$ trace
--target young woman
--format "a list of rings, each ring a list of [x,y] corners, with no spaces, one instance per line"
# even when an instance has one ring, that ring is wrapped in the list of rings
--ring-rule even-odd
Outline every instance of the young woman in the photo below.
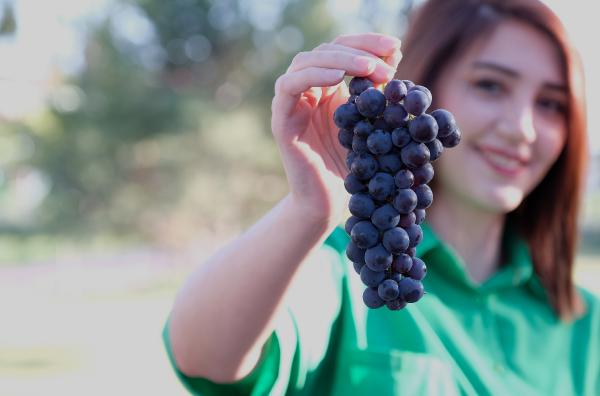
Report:
[[[402,394],[451,395],[600,395],[600,300],[573,283],[572,273],[576,243],[578,209],[582,191],[586,152],[583,82],[579,63],[556,16],[537,0],[429,0],[417,13],[405,38],[401,63],[400,40],[376,34],[345,35],[295,57],[286,73],[277,80],[272,108],[272,127],[289,181],[290,194],[244,234],[215,254],[192,274],[178,296],[163,334],[169,355],[181,380],[195,394],[390,395]],[[397,73],[398,78],[413,80],[432,89],[435,108],[446,108],[454,114],[463,134],[460,145],[445,152],[435,164],[434,203],[428,210],[423,239],[416,252],[428,264],[428,273],[423,281],[427,295],[399,311],[366,308],[362,300],[363,285],[344,254],[349,237],[340,226],[349,200],[342,182],[348,171],[332,117],[333,111],[349,97],[343,76],[366,76],[377,84],[390,80]]]

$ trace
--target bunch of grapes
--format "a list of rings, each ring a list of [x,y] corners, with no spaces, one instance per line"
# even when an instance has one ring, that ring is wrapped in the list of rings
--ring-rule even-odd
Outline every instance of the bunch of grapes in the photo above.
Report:
[[[418,301],[424,294],[422,281],[427,271],[426,264],[415,255],[415,249],[423,237],[420,225],[426,217],[425,209],[433,203],[433,194],[428,184],[435,174],[431,163],[441,156],[444,149],[456,146],[460,141],[461,133],[452,114],[446,110],[440,109],[426,113],[432,102],[432,95],[427,88],[407,80],[392,80],[387,83],[383,92],[374,87],[372,81],[362,77],[355,77],[349,82],[350,99],[337,108],[334,114],[334,122],[340,129],[338,135],[340,144],[349,150],[346,159],[349,173],[345,180],[345,188],[351,195],[349,203],[350,216],[345,223],[345,229],[351,238],[346,253],[365,286],[363,301],[369,308],[378,308],[385,305],[391,310],[400,310],[410,303]]]

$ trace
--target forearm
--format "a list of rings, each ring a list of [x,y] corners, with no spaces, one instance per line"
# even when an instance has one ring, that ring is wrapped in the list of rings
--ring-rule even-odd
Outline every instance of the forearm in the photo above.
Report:
[[[175,302],[170,321],[170,332],[174,356],[181,370],[187,374],[201,376],[220,381],[233,380],[250,371],[259,356],[262,346],[274,328],[274,321],[282,307],[283,298],[298,268],[323,241],[335,225],[335,222],[308,216],[287,196],[248,231],[213,255],[192,274],[181,290]]]

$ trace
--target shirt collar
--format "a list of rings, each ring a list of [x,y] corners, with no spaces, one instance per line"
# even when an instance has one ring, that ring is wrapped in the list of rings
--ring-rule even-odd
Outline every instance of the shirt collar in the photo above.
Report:
[[[423,258],[429,267],[456,283],[477,293],[487,293],[497,291],[501,289],[519,287],[524,286],[539,298],[545,298],[545,290],[534,272],[531,257],[527,243],[512,227],[506,226],[503,241],[503,248],[506,253],[504,262],[490,278],[479,284],[469,277],[463,260],[454,249],[439,238],[428,223],[424,222],[421,226],[423,231],[423,239],[417,247],[417,255]]]

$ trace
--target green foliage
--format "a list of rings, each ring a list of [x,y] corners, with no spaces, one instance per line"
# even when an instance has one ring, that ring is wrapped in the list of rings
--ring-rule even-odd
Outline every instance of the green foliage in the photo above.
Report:
[[[5,35],[11,35],[15,33],[17,26],[14,13],[12,4],[4,3],[2,9],[0,16],[0,36]]]
[[[275,78],[284,71],[295,52],[314,46],[328,36],[332,23],[318,0],[280,2],[269,26],[263,25],[255,4],[241,1],[213,2],[194,0],[173,1],[142,0],[117,3],[105,19],[87,34],[84,70],[57,86],[50,98],[46,113],[37,118],[2,126],[7,135],[25,135],[35,148],[29,157],[18,156],[3,165],[6,175],[25,167],[42,170],[51,190],[30,220],[0,218],[0,230],[11,233],[63,233],[82,236],[108,231],[119,234],[163,239],[160,230],[191,229],[202,227],[217,227],[225,222],[234,222],[234,227],[254,219],[284,193],[285,182],[269,130],[270,102]],[[266,176],[271,194],[254,189]],[[192,210],[202,216],[189,216]],[[185,226],[191,220],[196,226]]]

